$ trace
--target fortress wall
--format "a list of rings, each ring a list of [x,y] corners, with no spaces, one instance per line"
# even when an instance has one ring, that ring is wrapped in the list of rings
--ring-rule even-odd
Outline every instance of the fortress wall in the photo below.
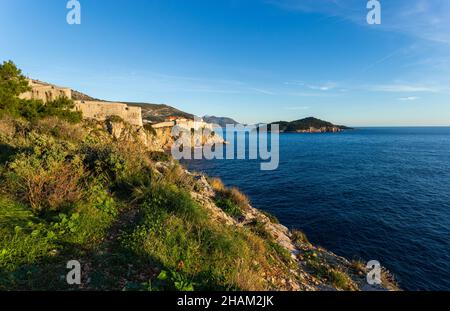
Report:
[[[143,126],[141,107],[136,107],[128,106],[122,103],[91,101],[75,101],[75,110],[82,112],[83,118],[89,118],[104,121],[109,117],[115,115],[120,117],[125,121],[133,125]],[[58,99],[60,97],[66,97],[72,100],[72,89],[60,87],[35,80],[29,80],[29,84],[31,88],[31,91],[26,92],[18,96],[22,99],[35,100],[41,100],[45,103]]]
[[[166,121],[168,122],[163,122],[155,124],[152,124],[152,127],[155,129],[163,128],[168,127],[172,127],[176,124],[175,123],[174,121]]]
[[[32,90],[24,93],[19,96],[21,99],[34,100],[42,100],[44,103],[55,100],[61,97],[66,97],[70,99],[72,98],[72,92],[70,88],[65,88],[38,82],[36,81],[30,80],[29,84]]]
[[[141,126],[143,126],[142,115],[142,111],[141,107],[137,107],[129,106],[126,105],[125,110],[126,112],[124,117],[123,118],[123,119],[131,124]]]
[[[197,130],[195,131],[202,129],[208,129],[213,130],[213,125],[205,122],[201,122],[192,120],[179,120],[175,122],[177,123],[176,124],[182,128],[189,129],[189,130],[192,129]]]
[[[82,112],[83,118],[88,118],[103,121],[112,116],[117,116],[121,118],[125,121],[133,125],[143,126],[141,108],[139,107],[130,107],[125,104],[121,103],[106,102],[92,101],[76,101],[75,109]]]

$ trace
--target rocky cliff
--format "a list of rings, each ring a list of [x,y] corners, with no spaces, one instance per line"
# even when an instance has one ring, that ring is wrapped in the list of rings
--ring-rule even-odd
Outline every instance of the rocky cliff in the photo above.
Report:
[[[288,273],[280,273],[275,269],[269,269],[261,274],[261,278],[272,286],[272,290],[305,291],[338,290],[374,291],[399,290],[392,274],[384,268],[382,272],[382,285],[368,285],[366,278],[368,271],[363,263],[359,261],[351,261],[335,254],[319,246],[315,246],[308,241],[305,235],[298,231],[291,231],[276,220],[273,216],[252,207],[250,203],[244,208],[241,216],[237,218],[231,217],[214,203],[218,193],[211,184],[207,176],[185,170],[186,177],[197,181],[198,185],[197,190],[191,192],[191,196],[198,202],[209,210],[212,218],[219,223],[244,228],[258,224],[259,228],[268,234],[269,238],[276,242],[279,246],[288,251],[292,260],[292,266]],[[160,170],[166,169],[163,163],[158,164]]]
[[[149,126],[144,127],[131,124],[123,120],[115,118],[107,120],[105,124],[109,133],[116,139],[121,140],[133,140],[142,144],[152,150],[157,151],[166,151],[170,150],[176,139],[172,133],[172,127],[165,127],[153,129]],[[195,146],[195,142],[197,141],[204,145],[224,144],[225,142],[223,138],[217,134],[201,131],[195,131],[192,133],[182,133],[186,135],[191,135],[191,146]]]

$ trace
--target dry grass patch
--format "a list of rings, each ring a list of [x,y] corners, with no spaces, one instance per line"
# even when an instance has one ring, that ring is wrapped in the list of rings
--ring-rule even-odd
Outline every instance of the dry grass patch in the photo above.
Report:
[[[293,230],[291,234],[291,238],[294,243],[299,244],[310,244],[310,243],[305,233],[299,230]]]
[[[211,178],[209,182],[213,189],[214,190],[218,192],[222,192],[226,190],[225,186],[222,181],[218,178]]]
[[[248,197],[236,188],[234,187],[228,191],[228,195],[232,201],[242,209],[245,210],[246,208],[247,210],[250,203],[250,201]]]

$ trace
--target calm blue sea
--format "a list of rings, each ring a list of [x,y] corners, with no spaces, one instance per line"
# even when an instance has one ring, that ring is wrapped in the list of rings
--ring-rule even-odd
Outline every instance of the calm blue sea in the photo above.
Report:
[[[280,165],[276,171],[261,171],[257,160],[198,160],[185,163],[191,169],[205,172],[211,176],[219,176],[228,186],[236,186],[249,195],[254,206],[277,216],[281,222],[290,228],[298,228],[305,232],[311,241],[347,258],[360,258],[366,260],[377,260],[393,272],[402,287],[407,290],[450,290],[450,128],[363,128],[336,134],[280,134]]]

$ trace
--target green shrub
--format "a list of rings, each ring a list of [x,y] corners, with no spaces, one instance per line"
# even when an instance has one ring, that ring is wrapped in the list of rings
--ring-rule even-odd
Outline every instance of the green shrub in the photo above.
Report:
[[[306,262],[307,266],[314,272],[317,277],[323,279],[327,281],[335,287],[339,289],[346,290],[352,290],[353,286],[351,281],[349,277],[343,272],[336,268],[331,267],[326,263],[314,252],[306,253]]]
[[[154,136],[158,135],[157,134],[156,131],[152,126],[151,124],[147,123],[145,124],[143,125],[145,126],[143,126],[146,131],[150,134]]]
[[[350,290],[352,289],[350,281],[348,276],[344,273],[338,270],[334,269],[330,269],[328,272],[328,275],[331,281],[334,286],[340,289],[346,290]]]
[[[106,183],[117,183],[124,175],[127,171],[127,162],[123,155],[119,153],[115,147],[111,145],[101,144],[85,144],[82,148],[82,152],[85,166],[101,180]]]
[[[94,207],[103,212],[113,217],[117,217],[119,212],[115,201],[113,197],[104,187],[101,183],[93,184],[90,188],[91,195],[90,202],[92,202]]]
[[[265,224],[257,219],[254,219],[253,221],[248,224],[248,225],[254,233],[265,240],[271,240],[272,238],[268,231],[266,229]]]
[[[39,214],[49,210],[58,210],[77,201],[81,198],[82,192],[80,184],[84,174],[82,161],[80,157],[71,155],[71,146],[64,144],[60,144],[54,141],[50,136],[31,135],[31,150],[26,152],[21,153],[15,156],[13,161],[8,166],[9,171],[5,174],[7,180],[6,182],[12,195],[18,195],[21,199],[29,204],[35,213]]]
[[[11,272],[24,265],[32,264],[41,259],[49,256],[51,252],[58,248],[55,234],[50,234],[45,225],[41,223],[39,218],[35,217],[28,207],[15,201],[15,200],[0,196],[0,271],[2,270]],[[0,288],[2,284],[2,279],[0,276]]]
[[[158,275],[157,280],[161,284],[159,288],[172,290],[183,291],[194,291],[194,283],[183,273],[179,271],[173,271],[175,270],[167,271],[163,271]]]
[[[207,217],[205,213],[191,198],[190,194],[180,189],[173,185],[154,185],[152,194],[145,203],[148,208],[155,208],[157,209],[162,208],[166,211],[180,216],[186,219],[201,222]]]
[[[106,121],[114,123],[124,123],[124,122],[123,118],[117,115],[112,115],[107,117]]]
[[[222,181],[217,178],[211,178],[209,181],[212,187],[216,194],[215,199],[216,205],[226,212],[228,214],[233,217],[237,218],[243,216],[243,211],[248,209],[250,202],[247,196],[234,187],[230,189],[226,188]]]
[[[33,124],[33,130],[37,133],[51,136],[59,140],[66,141],[79,144],[83,141],[86,136],[86,134],[82,126],[74,124],[57,117],[48,117],[40,120]]]
[[[194,287],[195,285],[192,281],[188,276],[182,272],[177,270],[162,270],[159,274],[155,280],[141,283],[138,284],[134,283],[128,283],[123,290],[128,291],[161,291],[165,290],[174,291],[194,291]]]
[[[304,243],[308,244],[310,243],[306,235],[306,234],[301,231],[297,230],[293,230],[292,233],[291,238],[294,243],[300,244],[304,244]]]
[[[231,200],[232,199],[219,197],[216,201],[216,205],[220,208],[226,213],[231,216],[237,218],[241,217],[243,214],[242,209]]]
[[[248,205],[250,204],[250,201],[248,197],[240,191],[237,188],[233,187],[225,193],[225,196],[229,197],[233,202],[235,204],[241,209],[244,210],[248,209]]]
[[[73,111],[74,106],[74,102],[66,97],[60,97],[52,101],[46,103],[41,106],[35,103],[37,112],[37,118],[41,119],[48,117],[57,117],[70,123],[77,123],[81,122],[82,118],[82,113],[78,111]]]
[[[170,157],[167,153],[159,151],[153,151],[151,152],[150,153],[150,159],[155,162],[168,162],[170,161]]]
[[[352,260],[351,263],[351,268],[357,273],[362,274],[366,273],[366,264],[361,260]]]
[[[268,243],[273,249],[276,253],[285,263],[290,264],[292,261],[291,253],[285,248],[281,246],[281,245],[274,241],[272,241]]]
[[[182,189],[191,192],[195,187],[196,183],[193,176],[187,175],[183,167],[178,163],[173,163],[175,164],[170,164],[168,168],[164,171],[161,180],[162,183],[165,183],[170,185],[174,185]]]

